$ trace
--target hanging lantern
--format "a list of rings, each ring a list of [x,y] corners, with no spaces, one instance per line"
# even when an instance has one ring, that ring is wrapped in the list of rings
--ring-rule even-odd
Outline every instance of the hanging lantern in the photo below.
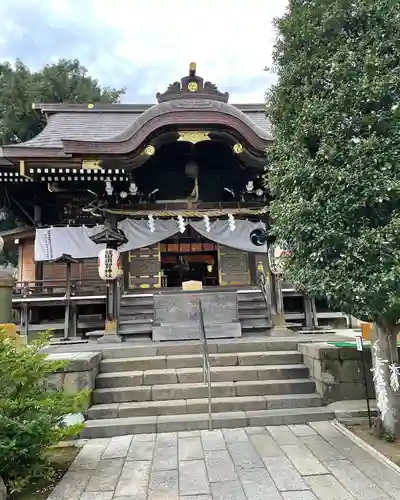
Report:
[[[269,263],[272,274],[283,274],[284,270],[284,257],[289,255],[290,253],[289,251],[284,249],[278,244],[274,244],[269,247],[268,252]]]
[[[98,258],[98,265],[99,275],[101,279],[106,280],[113,280],[120,276],[120,267],[121,269],[120,260],[120,255],[118,251],[114,249],[107,248],[100,251]]]

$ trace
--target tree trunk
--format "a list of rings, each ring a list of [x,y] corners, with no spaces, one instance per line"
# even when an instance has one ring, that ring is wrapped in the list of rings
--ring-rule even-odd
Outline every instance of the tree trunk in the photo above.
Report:
[[[392,328],[383,321],[373,327],[372,352],[372,358],[374,370],[379,364],[382,368],[381,372],[382,376],[374,379],[377,403],[380,413],[380,422],[378,422],[380,430],[392,437],[400,437],[400,393],[393,390],[390,385],[390,371],[389,366],[394,363],[398,367],[399,361],[397,347],[397,328]]]

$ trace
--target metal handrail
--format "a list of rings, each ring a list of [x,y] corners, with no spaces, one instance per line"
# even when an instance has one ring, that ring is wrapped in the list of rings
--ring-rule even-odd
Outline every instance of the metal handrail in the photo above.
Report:
[[[212,428],[212,409],[211,386],[211,372],[207,339],[206,340],[206,336],[203,311],[201,299],[199,301],[199,315],[200,335],[200,339],[202,343],[203,361],[203,376],[204,384],[208,386],[208,407],[209,429],[211,432]]]

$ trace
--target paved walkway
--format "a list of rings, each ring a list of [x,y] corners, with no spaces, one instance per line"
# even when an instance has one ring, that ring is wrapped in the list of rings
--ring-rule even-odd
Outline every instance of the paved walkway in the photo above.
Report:
[[[400,475],[367,453],[328,422],[318,422],[306,425],[203,431],[127,436],[105,439],[95,439],[86,444],[67,473],[47,500],[400,500]]]

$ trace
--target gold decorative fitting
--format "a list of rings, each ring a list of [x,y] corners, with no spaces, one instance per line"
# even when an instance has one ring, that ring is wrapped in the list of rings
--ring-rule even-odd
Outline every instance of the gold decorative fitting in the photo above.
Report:
[[[196,64],[195,62],[191,62],[189,66],[189,71],[191,72],[195,72],[196,70]]]
[[[242,144],[238,143],[236,143],[233,147],[233,151],[237,154],[238,154],[242,153],[244,149]]]
[[[178,132],[179,136],[178,141],[189,142],[193,144],[197,144],[196,143],[205,141],[210,140],[209,133],[208,131],[187,131],[183,132]]]
[[[146,156],[153,156],[155,153],[155,147],[151,145],[149,145],[145,148],[144,152]]]
[[[193,81],[192,81],[188,83],[188,90],[191,92],[197,92],[198,90],[198,86],[197,82]]]
[[[35,107],[35,103],[32,103],[31,106],[31,107],[34,111]]]
[[[93,109],[94,108],[94,104],[90,103],[89,103],[87,107],[89,108],[87,109]]]
[[[99,160],[83,160],[82,163],[82,168],[88,170],[95,170],[101,168],[101,161]]]

